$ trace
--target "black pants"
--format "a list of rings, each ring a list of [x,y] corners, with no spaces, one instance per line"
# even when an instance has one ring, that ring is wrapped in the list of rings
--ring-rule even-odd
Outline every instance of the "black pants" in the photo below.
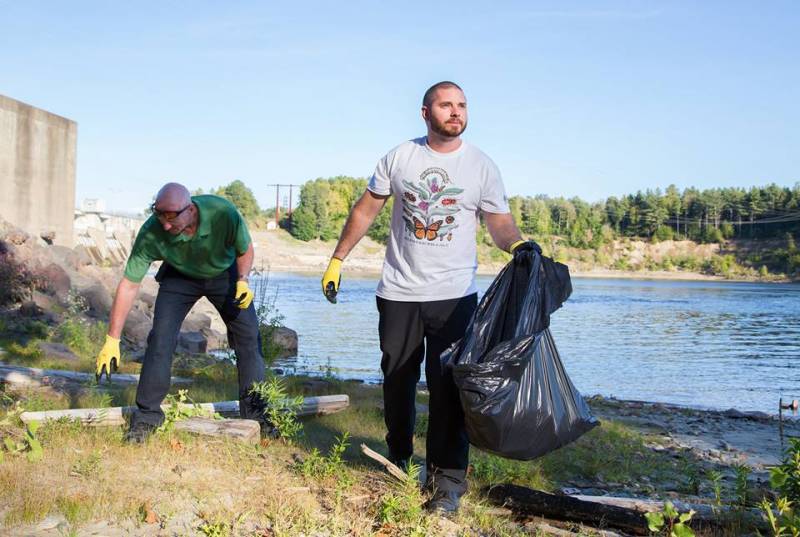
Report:
[[[131,426],[140,421],[157,426],[164,422],[164,414],[160,407],[170,387],[172,361],[181,325],[194,303],[205,295],[220,314],[227,327],[229,344],[235,350],[239,384],[240,415],[244,418],[258,419],[263,416],[263,404],[260,399],[249,394],[252,383],[264,380],[265,366],[261,351],[258,323],[253,303],[244,311],[233,304],[237,275],[235,266],[216,277],[207,279],[190,278],[165,263],[156,278],[161,283],[155,303],[153,326],[149,336],[136,396],[137,411],[132,417]]]
[[[457,388],[449,371],[442,367],[439,356],[449,345],[463,336],[469,321],[477,306],[477,295],[473,294],[462,298],[427,302],[399,302],[376,297],[379,314],[379,334],[382,353],[382,361],[385,420],[388,432],[386,437],[391,459],[408,459],[413,453],[413,435],[416,415],[415,404],[417,384],[420,378],[421,364],[425,358],[425,369],[430,398],[426,448],[429,484],[445,489],[463,492],[466,488],[465,476],[468,463],[469,442],[464,427],[464,419]]]

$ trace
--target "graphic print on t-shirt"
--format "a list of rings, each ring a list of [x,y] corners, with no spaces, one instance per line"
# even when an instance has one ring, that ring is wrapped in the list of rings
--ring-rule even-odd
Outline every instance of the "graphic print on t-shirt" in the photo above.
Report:
[[[452,240],[452,232],[460,226],[456,222],[456,216],[460,211],[459,196],[465,189],[454,187],[448,175],[442,168],[432,167],[422,172],[416,184],[403,179],[405,190],[403,194],[403,217],[409,237],[421,241]]]

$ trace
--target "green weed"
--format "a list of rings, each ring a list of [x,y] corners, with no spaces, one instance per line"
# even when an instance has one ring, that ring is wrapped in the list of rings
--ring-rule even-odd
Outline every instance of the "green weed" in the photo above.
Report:
[[[735,473],[735,481],[734,490],[736,505],[740,508],[746,508],[748,501],[748,479],[751,469],[745,465],[735,465],[733,466]]]
[[[770,484],[776,489],[780,496],[775,504],[774,511],[772,503],[767,500],[763,500],[760,505],[766,516],[775,537],[800,537],[800,513],[796,510],[795,506],[800,499],[800,438],[792,438],[782,460],[781,464],[771,469]]]
[[[168,394],[165,400],[168,407],[165,412],[165,419],[161,426],[156,430],[160,433],[166,433],[171,432],[176,422],[187,418],[201,416],[209,417],[209,412],[198,406],[188,395],[188,390],[183,389],[178,391],[177,395],[173,394]],[[215,413],[214,417],[218,417]]]
[[[24,454],[30,462],[36,462],[42,459],[43,455],[42,445],[36,435],[39,426],[39,422],[30,422],[27,426],[21,436],[15,437],[11,435],[4,437],[3,442],[3,446],[8,453],[16,455],[20,454]]]
[[[297,419],[297,414],[303,403],[303,396],[290,397],[281,378],[273,376],[266,380],[253,385],[250,393],[258,395],[266,406],[265,411],[265,417],[277,430],[282,438],[291,444],[302,434],[303,426]]]
[[[664,511],[658,512],[644,513],[648,523],[648,529],[655,534],[670,537],[694,537],[694,533],[688,524],[694,514],[691,509],[688,513],[679,513],[672,503],[668,501],[664,503]]]
[[[349,444],[349,440],[350,436],[348,432],[344,432],[334,443],[330,448],[327,456],[323,456],[317,448],[313,448],[305,458],[299,463],[297,467],[300,473],[305,477],[309,479],[324,479],[333,477],[337,477],[337,486],[344,488],[348,488],[354,481],[346,466],[343,456]]]

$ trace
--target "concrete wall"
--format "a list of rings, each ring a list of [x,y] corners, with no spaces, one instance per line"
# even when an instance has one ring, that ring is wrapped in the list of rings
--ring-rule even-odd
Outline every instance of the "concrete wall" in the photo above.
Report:
[[[54,244],[73,246],[73,224],[75,204],[76,154],[77,144],[77,124],[73,121],[33,107],[7,97],[0,95],[0,217],[38,237],[43,234],[53,234]]]

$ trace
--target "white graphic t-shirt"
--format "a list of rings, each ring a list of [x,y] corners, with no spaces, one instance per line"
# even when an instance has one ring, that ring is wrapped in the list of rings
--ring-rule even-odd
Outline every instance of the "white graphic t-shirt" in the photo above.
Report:
[[[478,211],[507,214],[509,210],[500,173],[493,161],[477,148],[463,141],[458,150],[450,153],[438,153],[431,149],[425,137],[404,142],[380,160],[367,188],[377,195],[395,195],[390,234],[381,279],[377,289],[377,296],[394,301],[431,301],[458,298],[477,292],[474,278],[477,267],[477,252],[476,239]]]

